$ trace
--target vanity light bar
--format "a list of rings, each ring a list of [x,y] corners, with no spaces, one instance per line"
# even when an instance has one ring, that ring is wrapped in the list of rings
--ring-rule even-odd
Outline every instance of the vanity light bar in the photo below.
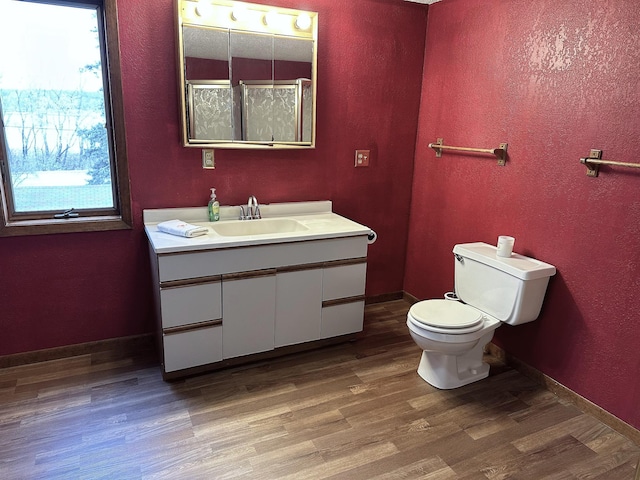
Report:
[[[315,38],[317,13],[271,6],[226,0],[177,0],[181,3],[182,17],[185,23],[197,25],[228,29],[248,29],[261,33],[268,33],[308,38]]]

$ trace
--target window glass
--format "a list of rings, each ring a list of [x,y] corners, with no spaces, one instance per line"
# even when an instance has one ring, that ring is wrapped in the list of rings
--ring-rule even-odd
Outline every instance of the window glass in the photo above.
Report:
[[[117,212],[119,208],[114,146],[110,124],[110,96],[104,76],[106,71],[103,25],[99,5],[68,2],[61,4],[1,0],[0,5],[0,82],[0,103],[4,150],[0,155],[3,161],[5,216],[14,219],[24,214],[33,218],[39,214],[44,218],[54,218],[54,214],[73,209],[81,215],[85,212]]]

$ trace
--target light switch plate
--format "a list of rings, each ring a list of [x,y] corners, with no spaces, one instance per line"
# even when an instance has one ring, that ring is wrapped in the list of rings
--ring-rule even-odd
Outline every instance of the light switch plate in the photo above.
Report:
[[[202,168],[205,169],[215,169],[214,150],[210,149],[203,149],[202,152]]]
[[[355,153],[355,167],[367,167],[369,166],[370,154],[370,150],[356,150]]]

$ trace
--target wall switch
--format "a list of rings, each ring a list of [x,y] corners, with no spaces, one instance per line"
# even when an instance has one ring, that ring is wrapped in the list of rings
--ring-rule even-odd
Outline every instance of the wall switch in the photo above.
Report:
[[[202,152],[202,168],[207,169],[214,169],[215,167],[214,154],[214,150],[210,149],[203,149]]]
[[[369,165],[370,154],[370,150],[356,150],[355,153],[355,167],[368,167]]]

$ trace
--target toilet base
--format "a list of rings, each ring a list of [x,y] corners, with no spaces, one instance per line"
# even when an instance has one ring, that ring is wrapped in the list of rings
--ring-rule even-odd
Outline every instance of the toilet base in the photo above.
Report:
[[[440,353],[427,351],[423,351],[421,360],[417,371],[421,378],[431,385],[439,389],[451,389],[460,387],[483,379],[488,376],[490,367],[487,363],[482,362],[482,358],[484,346],[488,343],[478,342],[478,344],[470,351],[463,355],[447,355]]]

